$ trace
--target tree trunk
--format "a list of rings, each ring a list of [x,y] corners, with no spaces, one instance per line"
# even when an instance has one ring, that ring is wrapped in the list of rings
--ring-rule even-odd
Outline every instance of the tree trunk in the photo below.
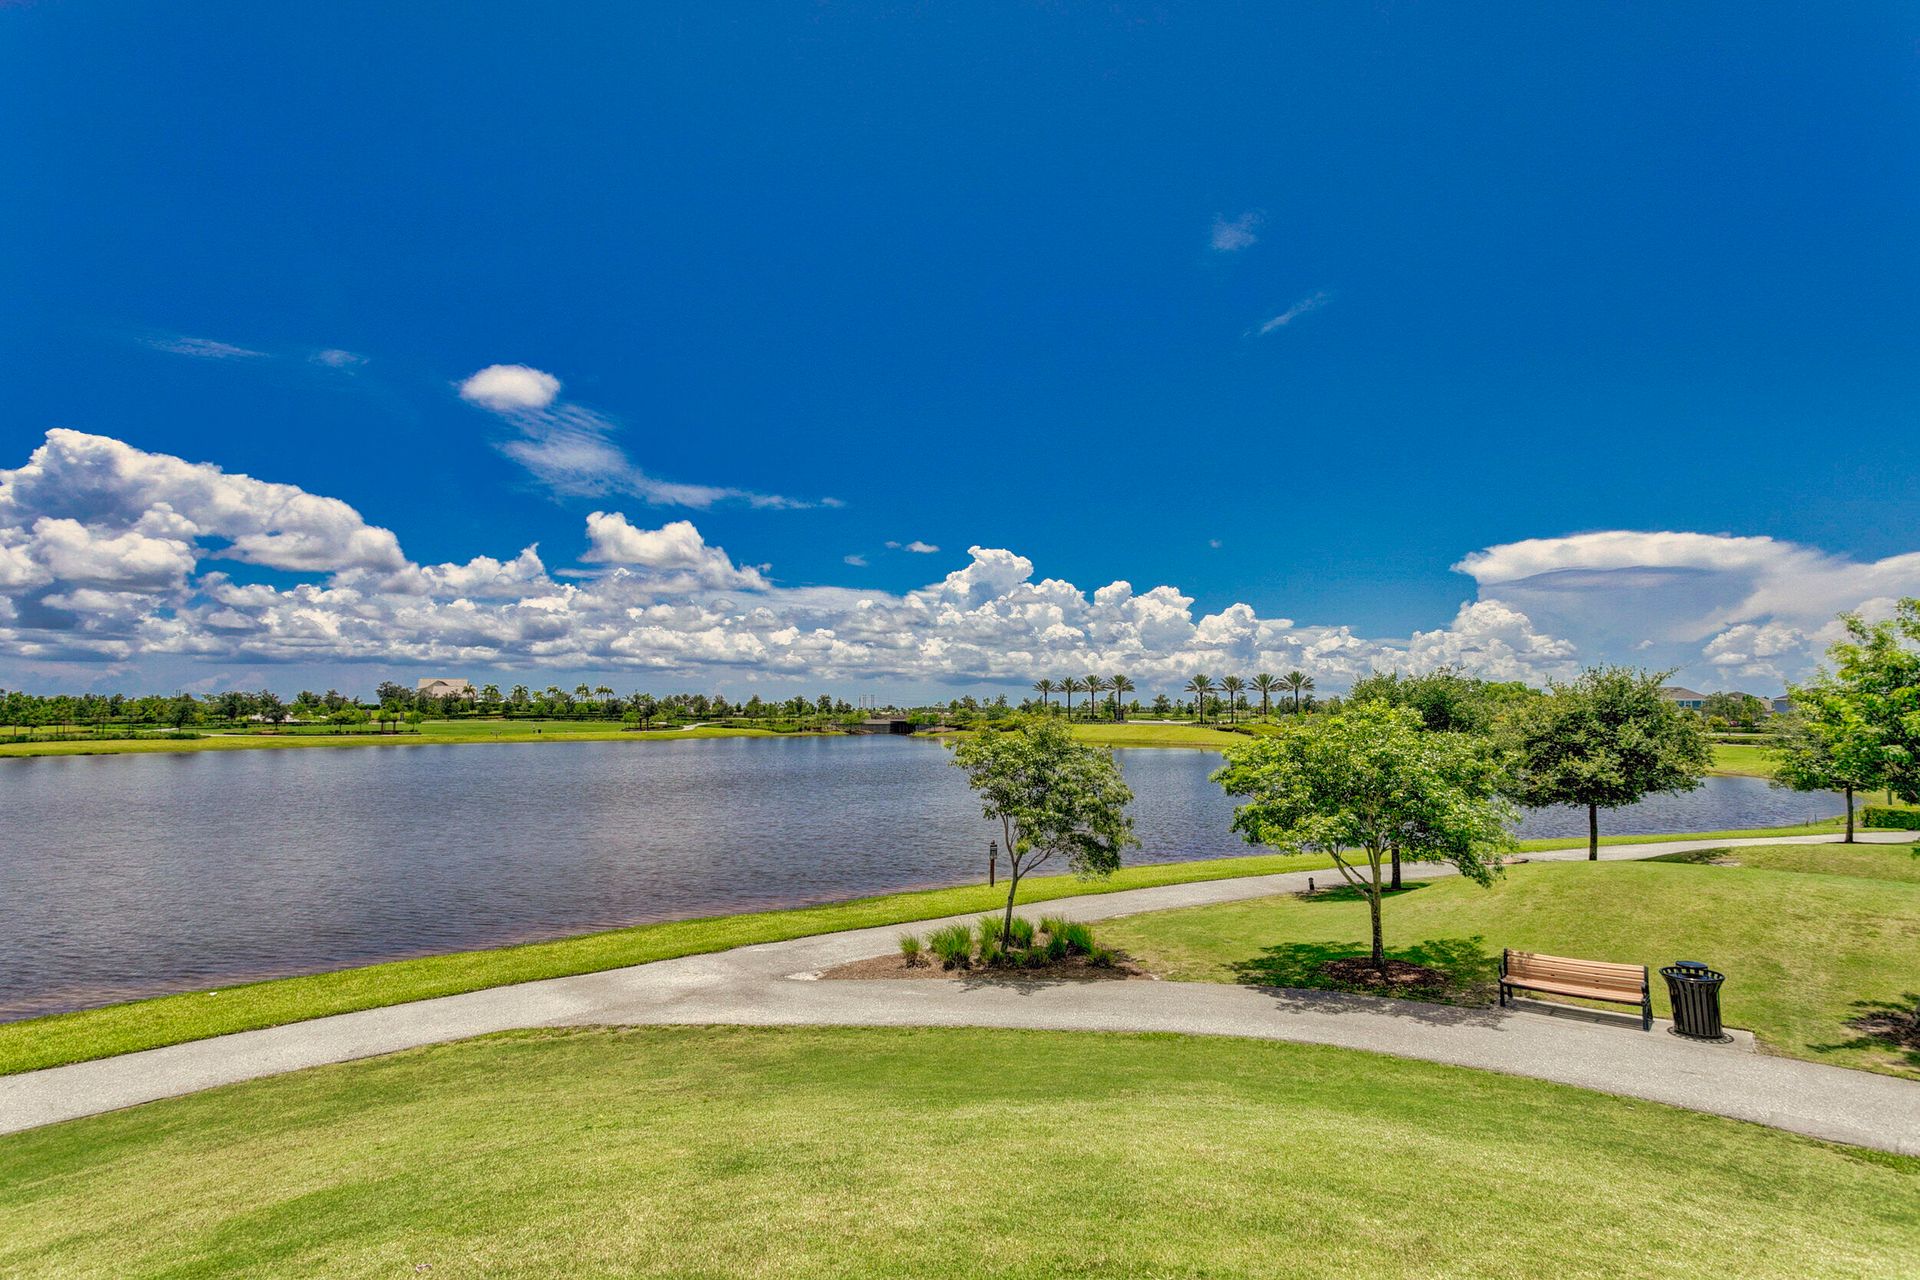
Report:
[[[1391,871],[1390,888],[1395,891],[1399,891],[1402,887],[1402,876],[1400,851],[1397,846],[1392,849],[1391,856]]]
[[[1596,804],[1588,804],[1589,828],[1589,861],[1598,861],[1599,833]]]
[[[1854,788],[1850,785],[1845,787],[1846,811],[1846,831],[1844,843],[1855,843],[1855,818],[1854,795]]]
[[[1377,854],[1371,858],[1371,891],[1369,895],[1372,939],[1372,961],[1385,980],[1388,974],[1383,944],[1383,933],[1381,909],[1381,892],[1379,859]]]
[[[1001,949],[1005,951],[1012,936],[1012,922],[1014,914],[1015,898],[1021,873],[1018,860],[1010,861],[1009,890],[1003,923],[1003,929],[1001,937]]]

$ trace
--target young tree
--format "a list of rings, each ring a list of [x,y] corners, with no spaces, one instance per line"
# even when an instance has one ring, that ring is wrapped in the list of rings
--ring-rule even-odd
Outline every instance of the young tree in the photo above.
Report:
[[[1002,825],[1002,846],[1008,858],[1008,890],[1004,926],[1010,931],[1019,880],[1057,856],[1081,877],[1106,877],[1119,867],[1123,848],[1137,843],[1127,809],[1133,798],[1111,751],[1079,743],[1066,725],[1049,718],[1028,721],[1013,729],[981,733],[953,747],[953,763],[967,773],[969,784],[981,799],[983,816]]]
[[[1588,809],[1589,860],[1598,857],[1598,811],[1631,804],[1650,795],[1694,790],[1711,764],[1711,751],[1699,717],[1674,706],[1660,695],[1661,682],[1672,673],[1610,667],[1589,669],[1571,684],[1552,684],[1546,696],[1523,703],[1507,725],[1510,797],[1525,806],[1578,805]]]
[[[1500,872],[1497,853],[1511,846],[1512,809],[1498,794],[1499,773],[1490,743],[1468,735],[1428,733],[1412,711],[1376,702],[1355,705],[1337,714],[1292,722],[1283,733],[1227,747],[1224,766],[1212,776],[1229,795],[1248,797],[1236,811],[1232,826],[1251,843],[1288,851],[1317,850],[1331,855],[1342,878],[1369,901],[1373,963],[1386,974],[1382,921],[1383,865],[1396,852],[1448,862],[1477,884],[1488,885]]]
[[[1769,785],[1799,791],[1843,791],[1845,799],[1845,843],[1855,843],[1855,790],[1869,790],[1881,784],[1885,765],[1876,736],[1846,705],[1845,691],[1832,685],[1821,689],[1816,685],[1794,687],[1796,714],[1776,744],[1767,750],[1775,769]]]
[[[1901,599],[1891,619],[1870,624],[1854,613],[1840,617],[1847,634],[1828,648],[1830,667],[1822,668],[1809,683],[1788,688],[1795,714],[1787,734],[1775,752],[1776,784],[1803,790],[1843,790],[1847,803],[1847,841],[1855,839],[1853,791],[1884,788],[1911,802],[1920,800],[1920,599]]]

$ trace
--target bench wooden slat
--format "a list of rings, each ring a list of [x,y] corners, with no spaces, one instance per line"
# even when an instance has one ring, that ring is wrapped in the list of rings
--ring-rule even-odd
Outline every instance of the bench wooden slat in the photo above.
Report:
[[[1641,1006],[1643,1026],[1652,1026],[1648,970],[1643,966],[1544,955],[1510,950],[1504,950],[1500,977],[1501,1003],[1505,1005],[1508,992],[1519,990]]]

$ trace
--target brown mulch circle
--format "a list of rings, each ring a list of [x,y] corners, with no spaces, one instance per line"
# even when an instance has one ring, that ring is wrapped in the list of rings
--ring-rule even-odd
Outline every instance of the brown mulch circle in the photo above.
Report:
[[[1150,980],[1152,976],[1123,957],[1117,957],[1112,967],[1091,966],[1084,956],[1073,956],[1059,962],[1035,967],[1002,967],[944,970],[936,959],[910,966],[897,954],[856,961],[820,972],[820,979],[914,979],[957,980],[970,979],[1068,981]]]
[[[1448,977],[1438,970],[1405,961],[1388,959],[1385,979],[1370,957],[1343,957],[1319,965],[1319,972],[1343,986],[1368,990],[1405,990],[1444,989],[1448,984]]]
[[[1872,1014],[1851,1020],[1848,1025],[1866,1035],[1906,1050],[1920,1050],[1920,1011],[1910,1012],[1888,1012]]]

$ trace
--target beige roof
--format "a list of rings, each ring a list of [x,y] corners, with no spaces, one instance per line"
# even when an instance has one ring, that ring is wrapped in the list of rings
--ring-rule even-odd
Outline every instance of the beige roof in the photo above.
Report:
[[[443,690],[457,692],[471,692],[473,687],[470,681],[463,679],[431,678],[422,678],[417,683],[416,692],[439,692]]]

